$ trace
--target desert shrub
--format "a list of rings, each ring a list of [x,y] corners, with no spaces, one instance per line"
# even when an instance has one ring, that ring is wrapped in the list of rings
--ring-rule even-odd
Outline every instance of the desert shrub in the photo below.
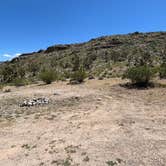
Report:
[[[24,68],[24,66],[23,68],[20,64],[19,66],[17,66],[15,70],[16,70],[16,75],[18,78],[22,78],[25,77],[26,72]]]
[[[71,72],[69,71],[64,70],[64,73],[63,74],[66,79],[69,79],[71,75]]]
[[[25,73],[26,73],[25,69],[19,64],[18,65],[9,63],[5,63],[7,64],[3,64],[0,69],[0,82],[3,83],[11,83],[17,78],[21,78],[25,77]]]
[[[17,75],[16,74],[16,69],[15,71],[16,67],[13,65],[6,64],[2,66],[0,71],[0,75],[1,79],[0,77],[2,83],[8,83],[12,81]]]
[[[39,70],[39,65],[37,63],[33,62],[30,61],[28,64],[28,69],[27,69],[31,74],[33,77],[36,76]]]
[[[138,66],[144,66],[148,65],[149,66],[153,66],[153,58],[152,54],[148,51],[143,49],[144,48],[136,48],[138,47],[135,48],[132,50],[131,51],[127,58],[127,65],[131,67]]]
[[[160,60],[161,62],[159,70],[159,75],[161,79],[166,78],[166,44],[163,49],[161,51],[161,55]]]
[[[82,83],[86,77],[86,73],[84,69],[79,69],[79,70],[74,72],[74,73],[71,74],[71,77],[70,82],[73,83],[73,82],[78,83]]]
[[[111,60],[115,63],[120,61],[119,60],[121,57],[120,52],[112,50],[110,52],[110,56]]]
[[[56,80],[57,77],[56,72],[55,72],[51,70],[46,70],[48,71],[43,71],[39,74],[39,78],[44,82],[47,84],[51,84],[54,80]]]
[[[72,71],[73,69],[74,72],[79,70],[80,66],[80,59],[78,55],[76,54],[75,53],[72,59],[73,67]]]
[[[130,79],[133,85],[134,84],[138,86],[148,86],[150,81],[154,76],[156,72],[157,71],[153,68],[146,65],[144,66],[132,67],[128,69],[127,70],[124,74],[123,77],[124,78]]]
[[[4,85],[2,84],[0,84],[0,91],[3,89]]]
[[[166,78],[166,64],[165,64],[161,65],[161,66],[159,70],[159,74],[161,79]]]
[[[17,79],[13,80],[12,84],[13,82],[13,86],[14,85],[17,87],[21,86],[25,86],[27,84],[26,80],[19,78],[15,78]]]

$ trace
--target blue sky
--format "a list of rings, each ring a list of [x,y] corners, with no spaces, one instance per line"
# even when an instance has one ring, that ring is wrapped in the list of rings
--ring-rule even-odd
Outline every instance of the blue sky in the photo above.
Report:
[[[103,35],[120,34],[128,33],[138,31],[142,32],[157,31],[166,31],[166,12],[165,8],[166,4],[166,0],[0,0],[0,61],[10,59],[15,56],[17,56],[21,53],[36,51],[42,48],[45,48],[51,45],[67,43],[74,43],[86,41],[92,38],[98,37]]]

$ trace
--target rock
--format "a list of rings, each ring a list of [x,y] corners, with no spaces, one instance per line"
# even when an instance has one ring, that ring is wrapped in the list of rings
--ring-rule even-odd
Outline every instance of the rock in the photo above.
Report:
[[[102,99],[101,98],[97,98],[98,101],[102,101]]]
[[[105,78],[103,76],[99,76],[98,79],[99,80],[103,80]]]
[[[52,95],[60,95],[60,94],[56,92]]]
[[[76,84],[80,84],[80,82],[76,80],[70,80],[70,84],[72,85]]]
[[[7,86],[3,88],[3,92],[6,93],[11,92],[11,88],[8,86]]]
[[[92,75],[91,74],[88,78],[89,80],[94,79],[96,78]]]
[[[33,106],[40,105],[48,104],[49,103],[49,99],[47,98],[34,98],[32,99],[28,99],[24,100],[22,104],[20,104],[20,107],[29,107]]]

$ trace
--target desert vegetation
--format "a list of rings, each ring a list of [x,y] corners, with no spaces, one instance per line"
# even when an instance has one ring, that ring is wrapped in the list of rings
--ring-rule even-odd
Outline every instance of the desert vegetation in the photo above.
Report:
[[[70,82],[73,83],[77,83],[75,84],[81,83],[85,80],[86,76],[86,73],[84,69],[83,68],[79,68],[78,70],[73,72],[71,75]]]
[[[53,81],[57,80],[57,76],[58,77],[56,72],[52,70],[46,70],[42,71],[39,75],[39,78],[44,82],[47,84],[51,84]]]
[[[147,87],[150,83],[150,81],[154,78],[156,71],[156,70],[150,67],[146,66],[139,66],[137,67],[133,67],[128,69],[124,74],[123,78],[126,78],[131,80],[132,84],[137,86],[140,87],[138,86]]]
[[[89,166],[111,166],[115,165],[124,166],[132,165],[163,166],[166,162],[166,154],[165,150],[166,146],[165,137],[166,129],[165,125],[166,109],[166,50],[165,46],[166,32],[146,33],[142,33],[136,32],[131,34],[100,37],[81,44],[61,45],[52,46],[44,50],[40,50],[36,52],[22,55],[10,61],[0,63],[0,165],[7,166],[12,165],[35,165],[42,166],[51,165],[68,166],[72,165]]]
[[[137,32],[132,34],[124,35],[107,36],[93,39],[88,42],[79,44],[63,45],[58,45],[52,46],[45,50],[41,50],[37,52],[27,54],[23,54],[20,56],[10,61],[0,64],[0,80],[1,84],[6,84],[10,83],[18,85],[27,84],[35,82],[39,80],[43,80],[44,82],[48,79],[46,83],[50,83],[55,80],[65,80],[68,79],[73,80],[77,78],[73,78],[78,76],[78,83],[85,79],[85,72],[87,76],[99,77],[99,79],[119,77],[123,77],[131,79],[131,82],[135,82],[136,80],[130,78],[133,72],[138,72],[140,69],[142,74],[149,72],[149,74],[161,79],[166,78],[166,45],[165,47],[166,34],[165,32],[145,33],[141,33]],[[55,79],[51,75],[50,70],[55,72]],[[154,72],[154,68],[156,68],[155,75],[151,74]],[[83,79],[80,79],[81,76]]]

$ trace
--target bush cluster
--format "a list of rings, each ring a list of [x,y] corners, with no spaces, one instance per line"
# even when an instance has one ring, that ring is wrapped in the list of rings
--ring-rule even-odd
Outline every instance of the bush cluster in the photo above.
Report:
[[[160,77],[161,79],[165,79],[166,77],[166,64],[162,64],[164,65],[161,65],[159,72]]]
[[[25,86],[27,84],[26,80],[18,78],[17,78],[13,80],[12,83],[13,84],[17,87],[21,86]]]
[[[144,65],[146,66],[138,66],[129,68],[125,73],[124,72],[123,78],[126,78],[131,80],[132,84],[134,84],[138,86],[149,86],[147,85],[151,82],[149,81],[152,80],[156,73],[156,70],[154,68]]]
[[[57,79],[57,75],[56,72],[55,72],[51,70],[45,70],[47,71],[43,71],[39,74],[39,78],[44,82],[47,84],[50,84]]]
[[[73,82],[78,83],[82,83],[86,77],[86,73],[84,69],[79,69],[79,70],[74,72],[74,73],[71,74],[70,82],[72,83]]]

